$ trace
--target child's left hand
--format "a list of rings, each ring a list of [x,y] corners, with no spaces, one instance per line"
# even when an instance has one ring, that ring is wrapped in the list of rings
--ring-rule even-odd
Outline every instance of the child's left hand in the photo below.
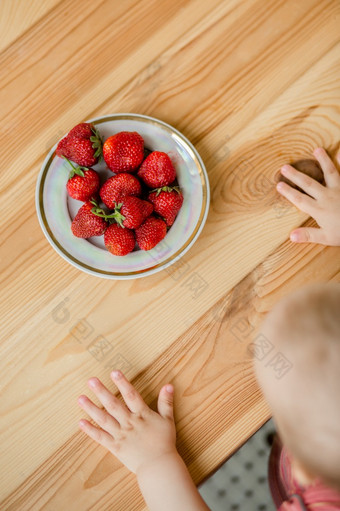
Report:
[[[326,152],[323,148],[316,148],[313,153],[319,163],[324,175],[325,182],[325,186],[289,165],[284,165],[281,169],[281,173],[293,183],[301,188],[306,193],[304,194],[293,188],[288,184],[282,181],[277,184],[277,190],[300,210],[310,215],[318,224],[320,228],[310,227],[304,227],[296,229],[290,233],[290,239],[294,242],[308,242],[317,243],[334,246],[340,246],[340,175],[334,164]],[[340,165],[340,158],[338,154],[338,162]]]
[[[90,437],[110,451],[130,470],[135,473],[141,468],[152,464],[153,462],[169,455],[177,454],[176,447],[176,434],[173,413],[173,385],[165,385],[160,391],[158,401],[158,413],[150,409],[143,400],[141,396],[120,371],[112,371],[111,377],[118,388],[125,402],[125,405],[107,389],[98,378],[90,378],[87,383],[103,405],[104,409],[98,407],[86,396],[82,395],[78,399],[78,403],[85,412],[97,423],[99,427],[92,425],[89,421],[82,419],[79,423],[80,428]]]

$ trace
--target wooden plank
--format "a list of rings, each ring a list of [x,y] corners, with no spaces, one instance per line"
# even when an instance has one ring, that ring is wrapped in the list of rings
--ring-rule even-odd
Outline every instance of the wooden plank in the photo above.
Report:
[[[26,31],[30,30],[33,25],[43,23],[43,18],[57,5],[60,0],[44,0],[42,3],[41,0],[2,0],[0,6],[0,31],[1,35],[0,42],[0,52],[22,36]]]

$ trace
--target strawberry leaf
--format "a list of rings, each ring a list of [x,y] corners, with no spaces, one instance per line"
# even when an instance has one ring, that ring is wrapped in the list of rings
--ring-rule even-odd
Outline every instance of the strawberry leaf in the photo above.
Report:
[[[73,171],[72,172],[82,177],[84,177],[84,171],[79,167],[77,168]]]
[[[90,137],[90,141],[92,142],[92,146],[95,151],[94,156],[94,158],[98,158],[98,161],[100,161],[102,157],[102,140],[100,135],[97,129],[93,126],[91,129],[94,135]]]
[[[84,177],[84,171],[90,170],[89,169],[88,167],[80,166],[75,167],[73,164],[67,157],[63,156],[62,156],[70,165],[72,168],[71,172],[70,170],[69,179],[71,179],[76,174],[82,177]]]
[[[162,192],[170,192],[174,190],[178,193],[180,193],[180,190],[178,186],[171,187],[169,186],[165,186],[151,190],[151,192],[149,193],[156,192],[156,197]]]
[[[96,200],[92,198],[90,201],[90,203],[94,205],[95,207],[99,208],[99,206]]]

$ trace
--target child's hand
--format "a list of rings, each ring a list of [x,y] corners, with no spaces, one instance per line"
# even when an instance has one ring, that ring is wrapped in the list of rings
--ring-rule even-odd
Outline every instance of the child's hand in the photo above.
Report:
[[[308,176],[288,165],[282,167],[281,172],[285,177],[305,191],[309,195],[305,195],[282,181],[277,184],[277,190],[300,210],[308,214],[316,220],[320,228],[298,228],[291,232],[290,239],[295,242],[309,242],[318,243],[326,245],[340,246],[340,176],[338,171],[324,149],[322,148],[316,148],[313,153],[315,157],[319,162],[323,172],[326,186],[324,186]],[[338,155],[338,160],[340,164],[340,158]]]
[[[124,404],[116,397],[96,378],[90,378],[87,383],[103,405],[104,409],[97,407],[90,399],[83,395],[78,398],[78,403],[85,412],[98,424],[99,428],[92,425],[89,421],[82,419],[79,423],[80,428],[90,437],[113,453],[128,469],[135,473],[141,468],[162,457],[176,453],[176,434],[173,413],[173,385],[166,385],[161,389],[158,399],[158,413],[150,409],[139,394],[120,371],[112,371],[111,376],[118,388],[126,404]]]

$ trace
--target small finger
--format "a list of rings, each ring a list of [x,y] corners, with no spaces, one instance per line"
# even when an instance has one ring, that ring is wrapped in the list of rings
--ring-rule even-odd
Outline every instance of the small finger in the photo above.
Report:
[[[79,422],[79,426],[88,436],[101,445],[107,449],[112,450],[114,440],[110,434],[100,428],[98,428],[85,419],[81,419]]]
[[[132,413],[141,413],[149,408],[144,401],[141,396],[131,383],[129,382],[121,371],[116,370],[112,371],[110,376],[118,388],[126,404]]]
[[[320,164],[324,174],[325,181],[327,186],[332,187],[336,187],[340,185],[340,176],[338,171],[330,158],[324,148],[319,147],[314,150],[313,153],[316,158]]]
[[[85,395],[81,395],[78,399],[78,403],[85,412],[104,430],[111,434],[112,436],[119,431],[120,427],[119,424],[107,411],[100,408],[96,405]]]
[[[304,227],[306,228],[298,228],[291,232],[290,237],[291,241],[299,243],[317,243],[321,244],[326,245],[328,244],[324,233],[322,229],[320,228]]]
[[[293,183],[298,186],[308,194],[313,197],[317,198],[321,196],[324,190],[324,186],[319,183],[309,176],[297,170],[291,165],[284,165],[281,169],[281,173],[286,177]]]
[[[158,410],[161,416],[173,420],[174,417],[173,412],[173,399],[174,389],[171,384],[166,384],[161,390],[158,397]]]
[[[108,413],[117,420],[119,424],[124,425],[129,422],[130,412],[122,402],[108,390],[98,378],[89,378],[88,385],[98,398]]]
[[[304,194],[293,188],[286,183],[282,181],[278,182],[276,187],[279,193],[285,197],[300,210],[310,215],[312,215],[315,209],[316,200]]]

